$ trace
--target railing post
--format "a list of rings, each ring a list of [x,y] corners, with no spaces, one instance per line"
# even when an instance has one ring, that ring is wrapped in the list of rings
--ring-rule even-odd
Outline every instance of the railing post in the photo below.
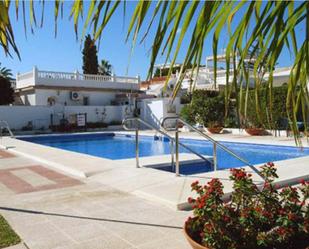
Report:
[[[174,164],[174,145],[173,140],[170,140],[171,146],[171,165],[173,171],[175,165]]]
[[[79,71],[77,69],[74,73],[75,75],[75,79],[78,80],[79,80]]]
[[[140,82],[140,76],[138,75],[136,76],[137,80],[138,85]]]
[[[33,80],[34,86],[36,84],[38,76],[38,70],[36,66],[34,66],[33,69]]]
[[[135,144],[136,148],[135,146],[136,152],[136,167],[139,168],[140,168],[139,163],[139,140],[138,121],[136,123],[135,138]]]
[[[176,171],[175,169],[176,176],[179,176],[180,175],[179,168],[179,138],[178,129],[176,126],[175,137],[175,152],[176,156],[175,154],[176,160]]]
[[[215,143],[213,143],[213,159],[214,171],[217,171],[217,144]]]

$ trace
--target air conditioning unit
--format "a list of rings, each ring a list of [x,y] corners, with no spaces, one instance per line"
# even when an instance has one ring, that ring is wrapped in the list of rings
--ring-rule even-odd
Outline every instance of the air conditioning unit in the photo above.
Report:
[[[76,101],[78,101],[80,98],[80,93],[78,92],[73,92],[72,90],[70,97],[71,95],[71,100]]]

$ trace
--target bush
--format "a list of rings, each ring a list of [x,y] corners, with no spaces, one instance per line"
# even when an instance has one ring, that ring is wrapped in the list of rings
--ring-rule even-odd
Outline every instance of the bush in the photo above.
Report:
[[[197,121],[205,126],[207,126],[211,124],[215,124],[223,126],[224,121],[225,109],[225,105],[224,96],[218,92],[216,91],[197,90],[193,92],[192,103],[192,111],[195,115]]]
[[[196,121],[195,118],[195,114],[191,105],[189,104],[185,105],[181,110],[180,113],[180,117],[183,119],[191,125],[195,125]]]
[[[246,127],[264,128],[271,129],[284,129],[287,127],[282,127],[282,120],[287,118],[286,102],[287,92],[287,87],[288,86],[284,85],[280,87],[274,87],[272,93],[272,110],[270,114],[267,109],[269,106],[270,101],[269,100],[269,93],[267,88],[263,88],[259,91],[260,115],[260,119],[257,113],[256,107],[255,90],[250,90],[248,96],[247,119],[243,121]]]
[[[180,104],[189,104],[190,103],[192,98],[191,94],[187,93],[185,94],[180,97]]]
[[[233,182],[233,190],[230,202],[226,203],[222,202],[223,192],[223,184],[217,179],[212,179],[207,185],[201,186],[197,181],[192,184],[192,190],[196,192],[197,198],[189,198],[187,202],[192,203],[194,210],[194,218],[189,217],[186,223],[186,230],[190,237],[198,243],[212,249],[277,249],[281,248],[290,249],[304,249],[309,247],[309,182],[301,181],[301,185],[298,189],[294,187],[287,187],[278,192],[273,181],[278,177],[276,173],[276,169],[273,163],[268,163],[262,167],[261,172],[265,179],[264,187],[260,191],[257,185],[253,182],[251,174],[246,173],[244,169],[231,169],[231,174],[230,178]],[[298,194],[301,193],[302,197]]]

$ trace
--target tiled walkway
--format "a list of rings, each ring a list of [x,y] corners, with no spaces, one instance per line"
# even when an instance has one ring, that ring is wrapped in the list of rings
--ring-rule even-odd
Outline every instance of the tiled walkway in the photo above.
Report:
[[[48,169],[39,165],[34,165],[32,166],[20,167],[14,168],[10,168],[2,170],[0,168],[0,183],[16,193],[23,193],[54,189],[58,188],[62,188],[77,185],[82,183],[77,180],[72,178]]]
[[[11,158],[16,156],[14,155],[13,154],[8,152],[4,150],[0,150],[0,159],[7,158]]]
[[[75,179],[62,173],[50,169],[42,165],[37,165],[33,161],[19,156],[9,155],[4,151],[0,150],[0,206],[0,213],[4,216],[30,249],[115,249],[131,249],[135,248],[144,249],[188,249],[189,247],[182,234],[181,228],[185,219],[191,213],[175,211],[160,205],[114,189],[93,181]]]

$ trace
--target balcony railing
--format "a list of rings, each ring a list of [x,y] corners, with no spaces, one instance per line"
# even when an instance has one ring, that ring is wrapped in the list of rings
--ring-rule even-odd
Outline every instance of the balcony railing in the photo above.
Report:
[[[36,80],[39,79],[65,80],[87,81],[106,82],[128,83],[139,84],[140,80],[139,76],[135,77],[126,77],[113,75],[109,76],[105,75],[81,74],[77,72],[75,73],[62,72],[46,71],[37,70],[35,67],[32,71],[22,74],[18,74],[16,78],[17,82],[19,82],[26,81],[29,85],[30,81],[35,84]]]
[[[102,75],[84,74],[74,73],[61,72],[43,71],[42,71],[38,71],[38,78],[64,80],[62,79],[69,80],[86,80],[102,82],[108,82],[129,83],[134,83],[138,84],[139,82],[139,77],[123,77],[114,75],[110,76]]]

